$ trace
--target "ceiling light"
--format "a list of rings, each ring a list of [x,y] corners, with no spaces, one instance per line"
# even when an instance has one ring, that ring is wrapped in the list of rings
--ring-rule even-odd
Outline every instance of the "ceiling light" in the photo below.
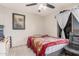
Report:
[[[43,4],[40,4],[38,9],[43,9]]]
[[[44,4],[40,4],[38,8],[39,12],[41,10],[46,10],[46,8],[48,7],[44,6]]]

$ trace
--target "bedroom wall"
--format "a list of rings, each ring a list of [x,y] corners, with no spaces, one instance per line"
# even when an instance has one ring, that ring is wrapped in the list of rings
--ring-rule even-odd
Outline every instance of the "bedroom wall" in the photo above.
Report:
[[[46,22],[45,20],[46,27],[45,25],[46,29],[46,33],[53,36],[57,37],[57,20],[55,19],[55,15],[59,12],[54,12],[53,14],[46,17],[45,18]]]
[[[26,44],[28,36],[34,34],[44,34],[45,33],[44,26],[43,21],[44,23],[44,17],[37,15],[25,13],[19,11],[8,9],[4,7],[0,6],[0,25],[4,25],[4,32],[5,36],[11,36],[12,38],[12,43],[13,47],[16,46],[22,45]],[[24,30],[13,30],[12,27],[12,13],[17,13],[22,14],[26,16],[25,21],[25,25],[26,29]]]

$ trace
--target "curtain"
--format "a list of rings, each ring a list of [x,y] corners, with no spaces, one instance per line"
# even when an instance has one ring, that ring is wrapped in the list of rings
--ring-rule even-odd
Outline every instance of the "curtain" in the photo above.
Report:
[[[76,9],[72,9],[71,13],[72,11],[72,13],[75,17],[78,22],[79,22],[79,8],[74,8]]]
[[[59,25],[62,30],[61,34],[61,38],[65,38],[65,36],[64,29],[67,23],[70,13],[70,11],[66,11],[66,12],[61,13],[56,16],[57,21]]]

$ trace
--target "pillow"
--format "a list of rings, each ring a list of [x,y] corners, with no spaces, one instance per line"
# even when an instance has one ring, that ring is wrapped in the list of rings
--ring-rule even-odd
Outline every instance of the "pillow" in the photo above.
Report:
[[[49,37],[49,35],[47,33],[46,35],[42,35],[41,37]]]
[[[42,37],[42,34],[35,34],[31,37]]]

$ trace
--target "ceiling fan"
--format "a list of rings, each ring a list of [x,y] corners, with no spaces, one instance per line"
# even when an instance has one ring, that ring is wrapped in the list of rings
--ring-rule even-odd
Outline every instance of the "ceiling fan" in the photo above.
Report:
[[[41,3],[38,8],[38,12],[41,12],[41,9],[45,9],[47,7],[53,9],[56,7],[48,3],[45,3],[45,5]],[[29,3],[31,4],[26,4],[27,7],[38,5],[38,3]]]

